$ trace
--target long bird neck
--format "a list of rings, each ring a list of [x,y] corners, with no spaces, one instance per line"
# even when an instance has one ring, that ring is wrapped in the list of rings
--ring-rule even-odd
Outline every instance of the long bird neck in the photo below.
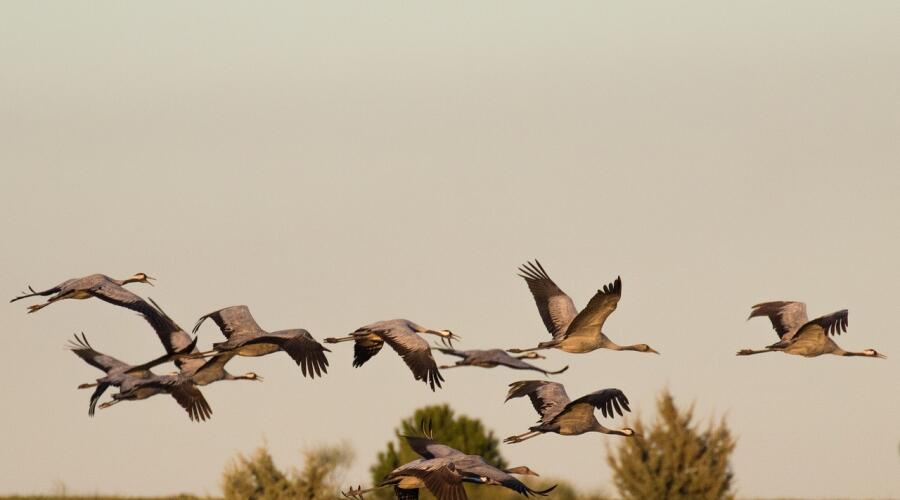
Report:
[[[612,350],[620,351],[637,350],[635,346],[625,346],[619,345],[612,341],[607,339],[603,346]]]
[[[593,431],[596,432],[607,434],[625,436],[629,436],[629,433],[622,430],[612,429],[604,427],[595,417],[593,424]]]
[[[129,278],[123,280],[119,280],[113,279],[112,281],[121,286],[131,283],[135,283],[141,281],[137,278],[133,277],[129,277]]]
[[[858,352],[846,351],[842,349],[838,348],[834,351],[834,355],[835,354],[843,356],[852,356],[869,357],[870,355],[865,352]]]

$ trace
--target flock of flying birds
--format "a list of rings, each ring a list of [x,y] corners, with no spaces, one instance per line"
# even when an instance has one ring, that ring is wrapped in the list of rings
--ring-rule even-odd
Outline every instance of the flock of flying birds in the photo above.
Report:
[[[122,281],[100,274],[69,280],[41,292],[31,289],[10,302],[36,296],[51,296],[46,302],[28,307],[30,314],[61,300],[96,298],[137,312],[148,322],[162,343],[165,354],[139,365],[132,365],[95,350],[82,332],[67,346],[85,362],[105,372],[105,376],[77,388],[95,388],[89,403],[89,416],[94,414],[98,401],[109,387],[118,387],[118,392],[98,407],[107,408],[122,401],[142,400],[160,394],[170,394],[187,412],[191,420],[207,420],[213,412],[199,388],[213,382],[231,380],[263,380],[254,372],[233,376],[225,366],[234,356],[258,357],[284,350],[298,365],[303,375],[312,378],[326,374],[329,363],[325,353],[330,351],[303,328],[269,332],[259,327],[246,305],[226,307],[200,317],[191,332],[195,334],[207,318],[213,320],[227,340],[213,344],[209,351],[199,351],[196,341],[151,299],[145,300],[124,287],[131,282],[151,284],[152,277],[139,273]],[[622,285],[620,277],[597,292],[580,312],[570,297],[556,285],[537,260],[519,268],[552,339],[527,349],[454,350],[452,342],[460,338],[449,330],[430,329],[405,319],[380,321],[359,328],[345,337],[323,339],[327,344],[354,342],[353,367],[362,366],[388,344],[409,367],[415,379],[425,382],[434,392],[444,380],[439,370],[465,366],[489,368],[500,366],[552,375],[568,370],[568,366],[551,372],[523,360],[543,359],[537,351],[554,348],[570,353],[585,353],[600,349],[660,354],[646,344],[618,345],[602,332],[606,319],[614,312],[621,297]],[[396,468],[372,489],[350,488],[343,496],[359,499],[376,488],[392,486],[397,499],[416,499],[421,488],[429,489],[439,500],[466,500],[463,483],[505,486],[525,496],[535,495],[546,496],[553,488],[537,492],[511,475],[538,475],[525,466],[502,470],[489,464],[480,456],[466,454],[436,441],[423,424],[423,437],[405,436],[406,441],[421,458]],[[633,428],[611,429],[602,425],[594,415],[597,408],[607,418],[630,410],[628,399],[621,390],[607,387],[571,401],[562,384],[543,380],[525,380],[510,384],[506,400],[528,396],[541,419],[525,433],[505,438],[504,443],[516,443],[547,433],[578,435],[591,432],[634,437]],[[808,357],[826,354],[885,358],[872,348],[853,353],[842,349],[830,338],[847,330],[848,313],[847,309],[809,320],[803,302],[776,301],[754,305],[750,317],[768,316],[780,340],[760,350],[742,349],[738,355],[780,352]],[[432,349],[460,359],[451,365],[437,366]],[[179,371],[161,376],[152,372],[151,368],[172,361]],[[438,336],[444,347],[430,345],[423,335]]]

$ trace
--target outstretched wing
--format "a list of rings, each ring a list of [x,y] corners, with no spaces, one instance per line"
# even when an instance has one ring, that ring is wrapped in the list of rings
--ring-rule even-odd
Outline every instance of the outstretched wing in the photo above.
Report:
[[[565,409],[561,413],[568,411],[579,405],[589,405],[600,410],[604,417],[614,417],[617,412],[620,416],[624,415],[623,410],[630,412],[629,401],[623,392],[618,389],[611,388],[596,391],[581,397],[567,404]]]
[[[370,359],[380,352],[385,342],[379,337],[374,338],[366,337],[357,337],[354,342],[354,357],[352,367],[359,367],[366,363]]]
[[[109,386],[109,384],[103,383],[98,383],[95,390],[92,394],[89,403],[89,416],[93,417],[94,416],[97,403],[100,398]]]
[[[432,348],[445,354],[462,358],[467,358],[473,351],[461,351],[451,348],[437,347]]]
[[[594,295],[585,308],[578,314],[565,331],[563,338],[581,336],[594,336],[599,335],[606,320],[616,309],[621,296],[622,287],[621,278],[617,277],[614,282],[606,285]]]
[[[484,351],[485,359],[490,362],[500,366],[504,366],[509,368],[523,370],[532,370],[547,374],[546,370],[540,368],[515,357],[500,349],[491,349],[493,350]]]
[[[419,459],[401,466],[393,471],[389,476],[396,478],[406,476],[420,478],[430,492],[437,498],[441,500],[468,500],[462,482],[462,477],[450,461],[442,458],[426,459],[428,460]]]
[[[532,294],[541,317],[548,331],[555,338],[562,335],[578,313],[571,298],[558,287],[549,276],[539,262],[535,259],[534,263],[528,262],[519,268],[519,276],[524,278]]]
[[[106,302],[144,314],[152,308],[145,300],[122,286],[115,283],[107,279],[103,279],[86,290],[91,295]]]
[[[93,349],[83,332],[79,338],[78,333],[74,335],[75,340],[70,342],[66,347],[90,365],[95,367],[108,373],[115,368],[128,369],[129,365],[115,358],[102,353]]]
[[[548,422],[561,412],[570,401],[563,385],[556,382],[533,380],[528,381],[519,381],[511,384],[505,401],[519,397],[528,396],[531,401],[533,406],[540,416],[539,422]]]
[[[169,391],[175,400],[188,412],[189,418],[193,421],[204,421],[211,417],[212,411],[208,403],[198,388],[191,381],[185,381],[169,388]]]
[[[390,330],[375,332],[401,356],[412,372],[416,380],[422,380],[434,390],[441,387],[442,378],[427,342],[414,332],[404,329],[395,328]]]
[[[230,338],[234,333],[245,333],[253,335],[262,335],[266,333],[256,322],[246,305],[239,305],[224,308],[205,315],[199,318],[194,327],[192,332],[196,333],[203,322],[208,318],[213,320],[226,338]]]
[[[449,446],[428,438],[412,436],[403,436],[410,448],[415,452],[425,459],[440,458],[456,455],[462,455],[463,453]]]
[[[142,315],[155,331],[168,354],[184,354],[194,352],[196,347],[190,348],[191,344],[195,342],[172,318],[168,316],[152,298],[148,298],[153,307]],[[177,367],[182,371],[197,371],[204,363],[203,359],[178,356],[174,361]]]
[[[531,495],[545,496],[557,486],[555,485],[543,491],[533,490],[509,473],[494,466],[487,463],[482,457],[470,455],[454,461],[454,465],[459,472],[468,476],[485,477],[490,479],[492,484],[496,483],[527,497]]]
[[[772,302],[766,302],[754,305],[750,314],[748,320],[754,317],[767,316],[770,320],[776,332],[780,339],[791,339],[801,326],[808,322],[806,306],[803,302],[791,301],[774,301]]]
[[[831,314],[819,317],[809,321],[799,328],[793,338],[797,341],[807,337],[822,335],[826,336],[831,335],[838,335],[847,331],[849,310],[844,309]]]
[[[316,341],[308,331],[302,329],[278,331],[260,336],[246,343],[246,344],[272,343],[280,346],[301,368],[303,375],[313,378],[327,372],[328,361],[324,353],[331,351]]]

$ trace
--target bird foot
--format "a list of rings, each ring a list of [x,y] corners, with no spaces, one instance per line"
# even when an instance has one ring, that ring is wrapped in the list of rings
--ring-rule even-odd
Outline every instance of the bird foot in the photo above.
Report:
[[[738,351],[736,355],[742,356],[743,355],[748,355],[753,354],[753,350],[751,349],[743,349],[739,351]]]
[[[36,312],[44,307],[44,305],[42,304],[36,304],[38,305],[34,305],[28,306],[28,314]]]
[[[343,497],[356,500],[363,499],[363,495],[364,493],[360,485],[355,489],[352,487],[350,487],[347,492],[341,491]]]

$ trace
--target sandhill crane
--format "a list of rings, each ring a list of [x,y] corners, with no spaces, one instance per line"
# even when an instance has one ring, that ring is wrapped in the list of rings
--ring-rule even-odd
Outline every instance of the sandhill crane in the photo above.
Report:
[[[849,310],[843,310],[811,320],[807,318],[805,303],[793,301],[775,301],[754,305],[748,320],[754,317],[767,316],[780,339],[777,343],[768,346],[761,350],[743,349],[736,355],[749,355],[770,352],[781,352],[808,357],[814,357],[825,354],[844,356],[856,356],[880,358],[887,358],[872,348],[857,352],[846,351],[838,346],[828,335],[838,335],[847,331]]]
[[[486,368],[492,368],[498,366],[505,366],[513,369],[538,371],[546,375],[553,375],[565,372],[568,368],[568,365],[557,371],[548,371],[523,361],[523,359],[545,359],[545,357],[535,352],[529,352],[520,356],[512,356],[501,349],[479,350],[469,350],[463,351],[447,348],[434,347],[434,349],[446,354],[463,358],[461,361],[457,361],[452,365],[442,365],[438,368],[445,369],[464,366],[474,366]]]
[[[191,421],[204,421],[211,417],[212,411],[202,394],[195,384],[176,375],[155,375],[147,378],[126,378],[120,386],[120,392],[112,395],[113,400],[100,404],[99,409],[108,408],[123,401],[132,401],[145,399],[160,394],[171,394],[181,406],[188,411]]]
[[[363,499],[366,493],[383,487],[390,486],[394,488],[395,498],[402,500],[414,500],[419,498],[418,489],[426,488],[439,500],[467,500],[467,495],[463,486],[465,482],[480,484],[486,484],[490,479],[486,477],[466,475],[457,469],[450,458],[444,458],[420,459],[401,465],[388,474],[376,487],[365,490],[360,487],[341,493],[344,497],[354,499]]]
[[[100,408],[105,408],[121,400],[132,400],[145,399],[157,394],[166,393],[171,394],[188,413],[191,420],[204,420],[211,415],[211,409],[202,394],[195,388],[189,385],[160,386],[148,386],[140,390],[135,390],[139,382],[146,383],[160,378],[151,372],[149,368],[166,361],[167,355],[142,365],[130,365],[93,349],[82,332],[81,339],[75,334],[75,341],[70,341],[68,348],[90,365],[106,372],[106,376],[98,379],[93,383],[82,384],[77,388],[82,389],[96,387],[90,399],[89,408],[89,415],[93,417],[97,402],[109,386],[120,387],[120,395],[113,395],[114,402],[104,403]],[[193,348],[193,343],[188,346]]]
[[[437,336],[451,348],[450,342],[460,338],[448,330],[432,330],[405,319],[397,319],[377,322],[361,327],[347,337],[323,339],[327,343],[336,343],[350,341],[355,341],[353,367],[360,367],[379,352],[386,342],[402,357],[414,375],[415,379],[424,381],[434,392],[435,386],[441,387],[442,378],[428,344],[419,334],[431,334]]]
[[[509,349],[508,352],[519,353],[543,349],[553,348],[572,353],[585,353],[602,348],[620,351],[631,351],[659,353],[646,344],[640,344],[621,346],[611,341],[602,331],[605,321],[615,310],[620,299],[622,289],[620,277],[597,292],[582,311],[578,312],[571,298],[560,289],[549,276],[537,260],[533,263],[529,262],[519,269],[533,296],[541,317],[548,331],[553,337],[552,341],[542,342],[536,348],[526,349]]]
[[[241,380],[260,381],[264,379],[254,372],[249,372],[243,375],[231,375],[223,366],[237,354],[232,352],[216,355],[207,360],[195,356],[200,352],[194,348],[187,351],[191,355],[179,355],[173,356],[176,365],[180,372],[175,378],[165,379],[169,384],[181,382],[188,379],[197,385],[203,385],[222,380]],[[142,314],[156,332],[167,353],[183,352],[192,341],[190,336],[166,314],[152,298],[148,298],[152,305],[149,310]]]
[[[423,457],[403,465],[392,471],[375,487],[364,490],[360,486],[341,493],[347,498],[362,499],[366,493],[388,486],[393,486],[396,498],[401,499],[418,499],[418,489],[426,488],[434,494],[438,500],[451,499],[466,499],[467,495],[462,485],[466,482],[478,484],[503,486],[527,497],[532,495],[545,496],[557,486],[540,491],[531,489],[510,474],[539,475],[527,467],[521,466],[502,470],[487,463],[480,455],[469,455],[436,441],[429,437],[424,438],[404,436],[414,451]]]
[[[152,285],[151,280],[155,279],[143,273],[137,273],[131,277],[124,280],[117,280],[102,274],[95,274],[80,278],[70,279],[52,288],[38,292],[29,286],[28,288],[31,293],[25,293],[11,300],[11,302],[34,296],[40,296],[55,295],[44,303],[28,306],[28,312],[33,313],[55,302],[65,299],[86,299],[95,297],[110,303],[139,311],[144,300],[122,287],[129,283],[141,282]]]
[[[521,466],[504,469],[500,469],[488,463],[480,455],[467,454],[435,440],[427,431],[424,437],[408,436],[403,436],[412,450],[425,459],[442,458],[448,458],[457,470],[464,474],[486,478],[485,484],[503,486],[527,497],[531,495],[545,496],[556,487],[556,484],[545,490],[533,490],[510,474],[540,476],[526,466]]]
[[[616,413],[623,415],[622,409],[630,411],[628,399],[620,389],[602,389],[583,396],[573,401],[570,400],[562,384],[545,381],[519,381],[511,384],[506,400],[519,397],[528,396],[540,417],[538,425],[530,427],[528,432],[506,438],[503,443],[517,443],[537,436],[544,433],[551,432],[563,435],[578,435],[589,432],[596,432],[630,437],[635,435],[634,429],[626,428],[621,430],[609,429],[600,424],[594,414],[595,408],[600,410],[604,417],[613,417]]]
[[[287,353],[301,368],[303,375],[313,378],[327,372],[328,361],[323,352],[331,352],[317,342],[306,329],[293,329],[270,332],[265,331],[256,323],[247,306],[241,305],[224,308],[201,317],[192,329],[195,334],[206,319],[211,317],[228,341],[213,344],[213,350],[195,355],[200,356],[230,352],[242,356],[262,356],[281,350]]]

